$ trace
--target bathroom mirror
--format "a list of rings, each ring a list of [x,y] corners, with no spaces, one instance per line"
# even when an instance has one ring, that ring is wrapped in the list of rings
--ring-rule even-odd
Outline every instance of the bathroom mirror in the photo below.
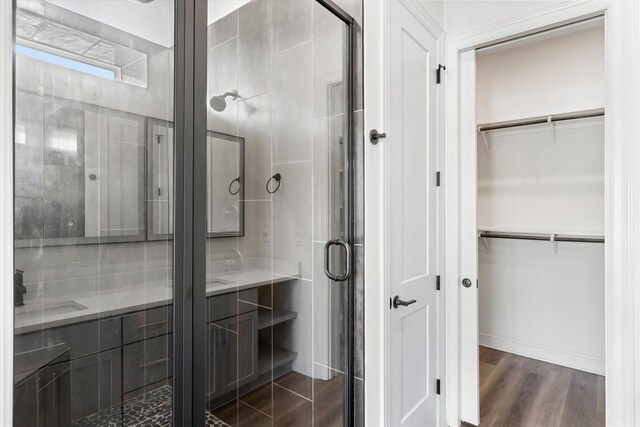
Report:
[[[213,131],[207,131],[207,177],[208,187],[207,208],[207,234],[209,238],[243,236],[244,232],[244,138]],[[147,240],[165,240],[171,238],[173,231],[173,191],[171,178],[173,169],[173,123],[152,119],[148,119],[147,131],[148,163],[147,209],[148,217]]]
[[[140,241],[145,239],[144,198],[144,162],[145,154],[144,117],[137,115],[58,97],[18,90],[16,94],[15,157],[15,171],[18,184],[15,190],[15,229],[16,247],[42,246]]]

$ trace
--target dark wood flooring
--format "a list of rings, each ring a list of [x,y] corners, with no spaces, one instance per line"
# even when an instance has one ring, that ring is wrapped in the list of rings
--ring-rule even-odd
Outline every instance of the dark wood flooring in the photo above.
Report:
[[[480,427],[495,426],[578,427],[605,426],[605,378],[600,376],[480,346]]]
[[[325,381],[311,378],[295,372],[291,372],[240,397],[234,401],[213,412],[219,418],[232,426],[250,426],[254,427],[271,426],[290,426],[301,427],[307,426],[326,427],[343,427],[344,382],[343,374],[338,374],[330,380]]]

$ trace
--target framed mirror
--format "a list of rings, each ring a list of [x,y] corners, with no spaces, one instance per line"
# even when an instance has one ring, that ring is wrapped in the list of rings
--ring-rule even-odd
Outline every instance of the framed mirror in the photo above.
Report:
[[[207,131],[207,189],[208,193],[207,204],[207,236],[211,238],[244,236],[244,138],[214,131]],[[171,178],[173,169],[173,123],[155,119],[147,119],[147,148],[148,152],[147,175],[147,240],[163,240],[170,239],[173,232],[173,191]]]
[[[15,190],[16,219],[15,224],[15,247],[51,246],[141,241],[145,241],[144,188],[144,160],[145,156],[144,117],[138,115],[62,98],[17,89],[15,174],[19,183]]]

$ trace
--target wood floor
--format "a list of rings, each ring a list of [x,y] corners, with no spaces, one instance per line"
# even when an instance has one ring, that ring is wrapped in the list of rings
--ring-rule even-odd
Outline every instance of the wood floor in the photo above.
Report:
[[[241,396],[235,401],[213,412],[218,418],[234,427],[243,426],[260,427],[264,426],[327,427],[343,427],[344,386],[343,375],[339,374],[330,380],[313,379],[296,372],[291,372],[258,388],[253,391]]]
[[[578,427],[605,426],[605,381],[604,377],[499,351],[480,346],[480,427],[495,426]]]

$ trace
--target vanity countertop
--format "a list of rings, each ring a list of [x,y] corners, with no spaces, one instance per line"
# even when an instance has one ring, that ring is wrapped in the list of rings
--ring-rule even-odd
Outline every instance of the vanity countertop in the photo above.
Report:
[[[29,301],[22,307],[15,307],[15,331],[16,335],[55,327],[129,313],[170,304],[173,297],[173,289],[171,280],[123,288],[89,292],[81,294],[43,300]],[[275,274],[262,262],[253,262],[240,270],[214,273],[207,278],[206,292],[208,297],[240,290],[289,281],[299,277],[299,263],[280,264],[278,271],[282,274]]]

